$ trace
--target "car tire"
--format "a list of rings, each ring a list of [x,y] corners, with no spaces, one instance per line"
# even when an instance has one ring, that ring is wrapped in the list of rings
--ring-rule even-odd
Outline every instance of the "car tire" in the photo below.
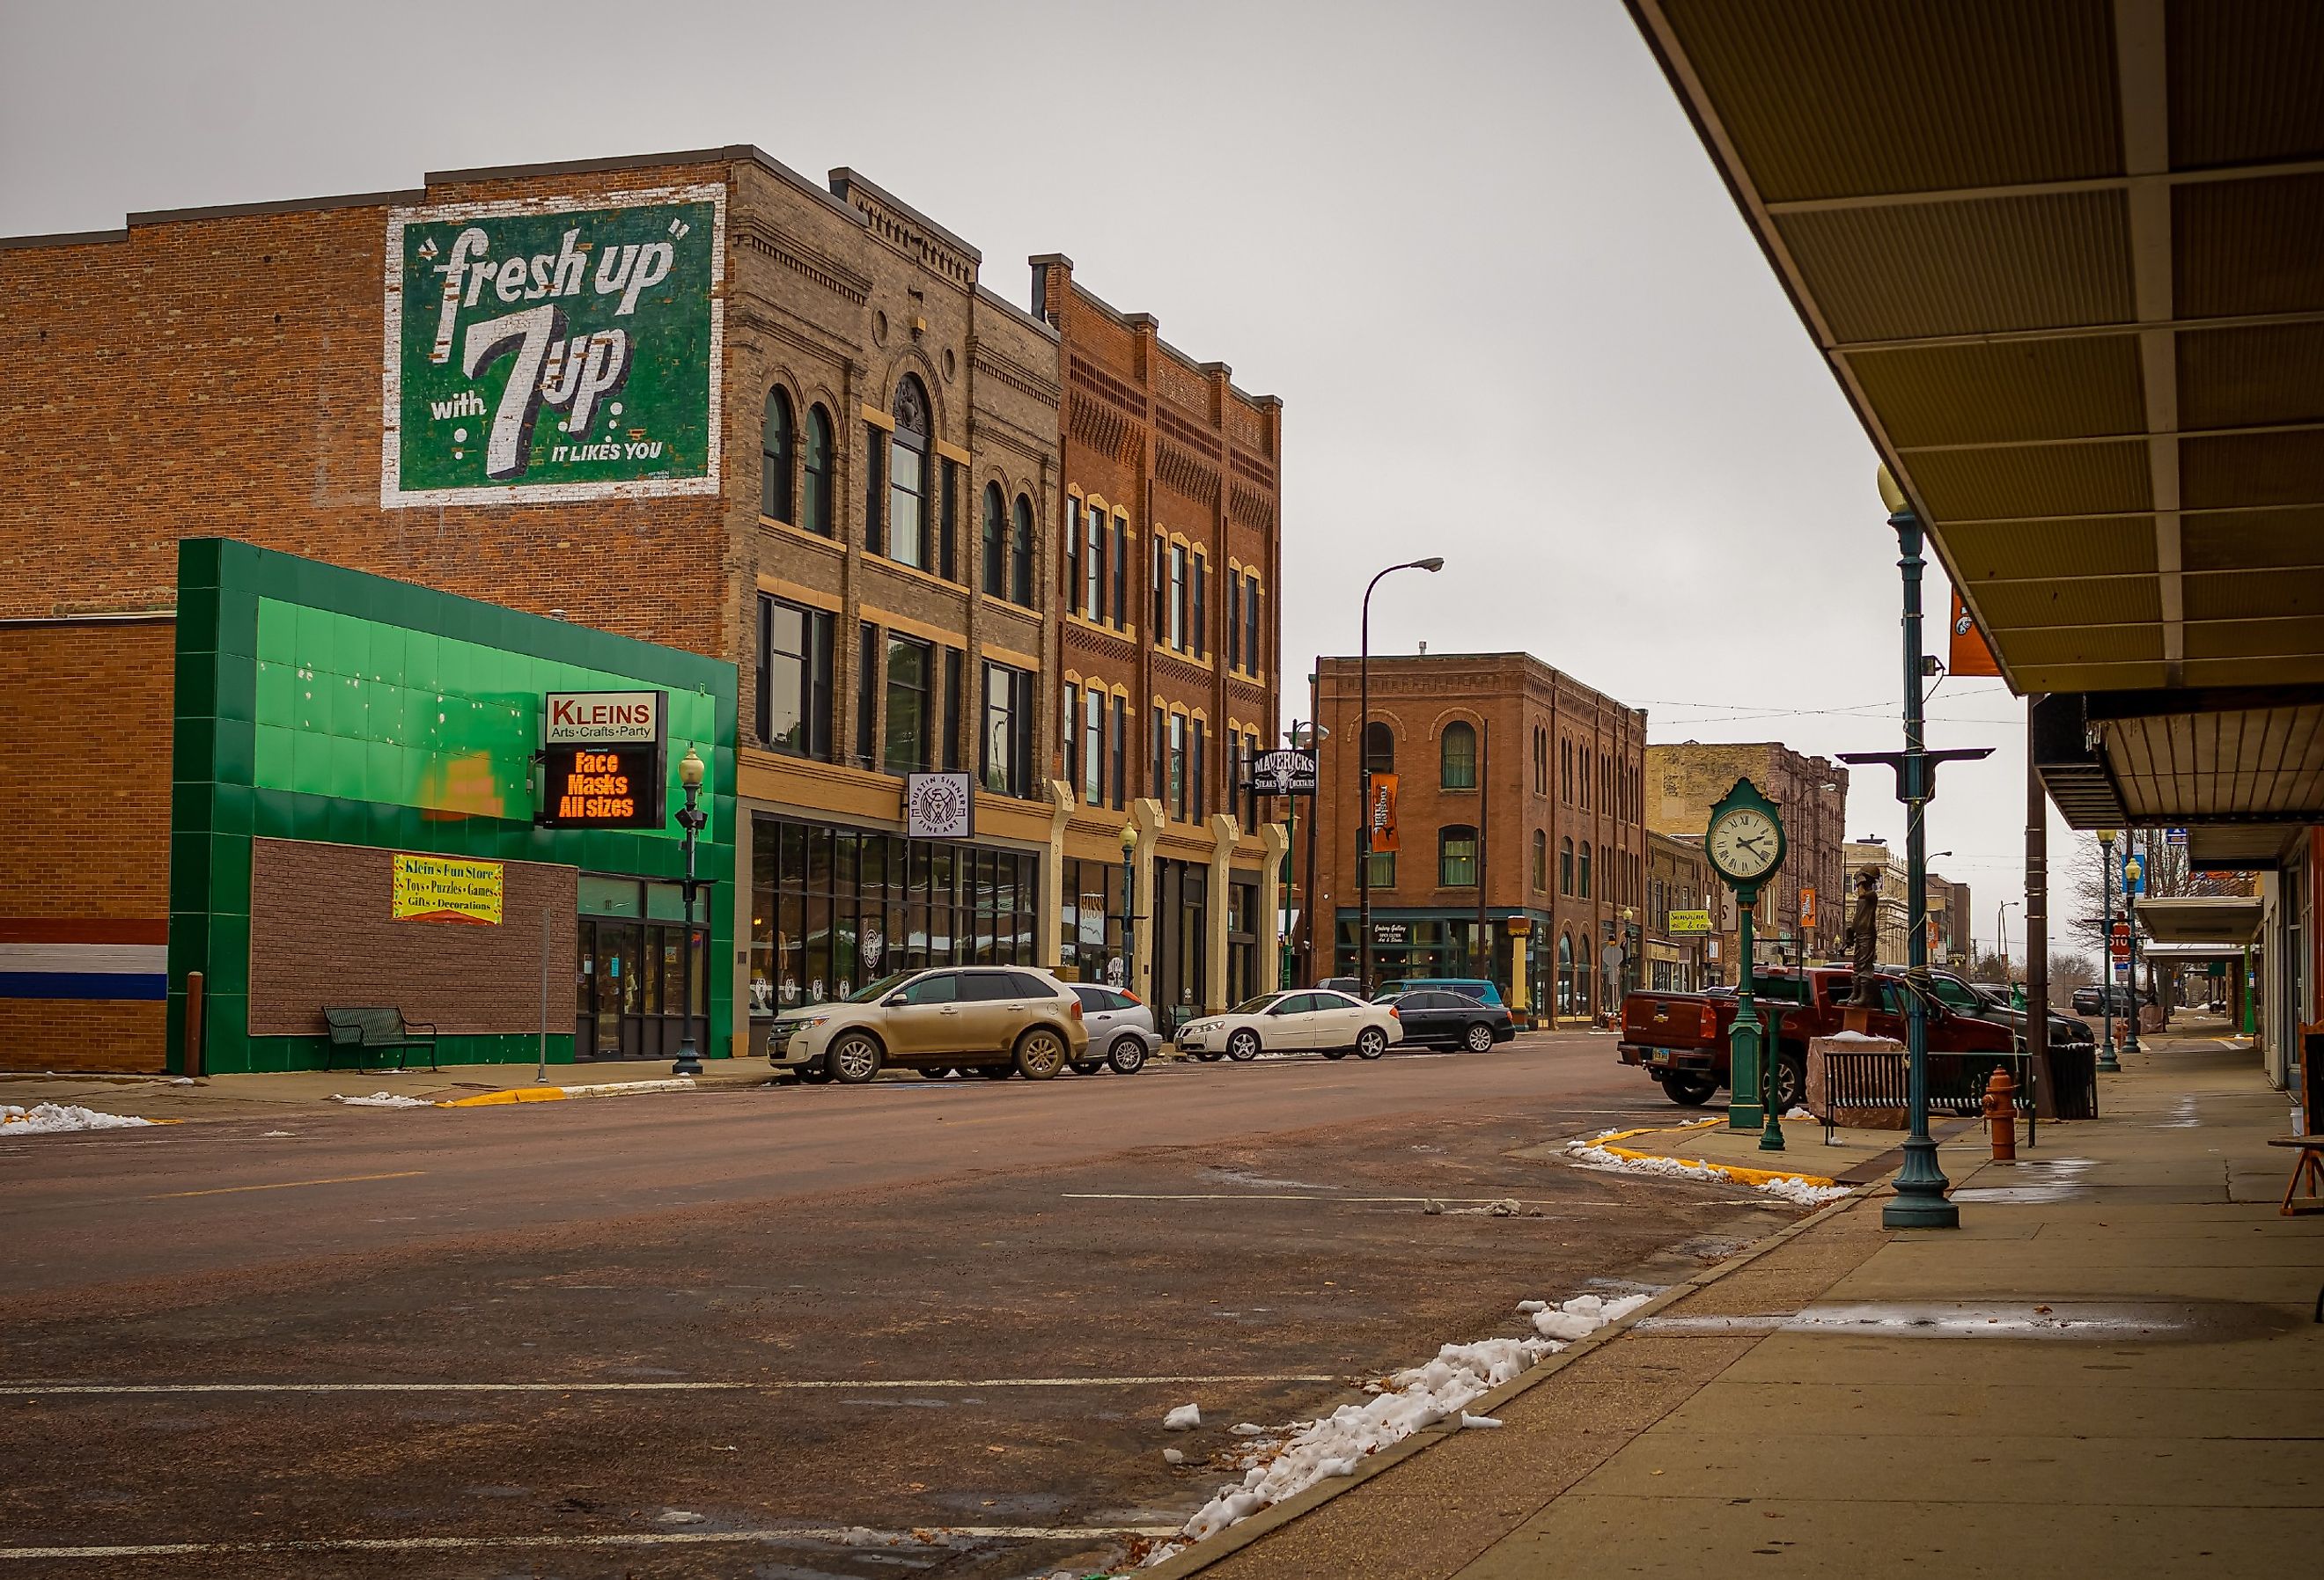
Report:
[[[1673,1070],[1664,1075],[1661,1084],[1665,1095],[1674,1102],[1683,1106],[1692,1107],[1700,1106],[1708,1101],[1717,1089],[1717,1081],[1709,1076]]]
[[[884,1051],[877,1039],[865,1032],[849,1030],[834,1039],[825,1054],[825,1066],[832,1079],[841,1085],[861,1085],[869,1083],[876,1078],[884,1061]]]
[[[1073,1061],[1069,1067],[1076,1076],[1093,1076],[1102,1073],[1105,1067],[1105,1061],[1102,1059]]]
[[[1463,1044],[1469,1051],[1476,1053],[1489,1053],[1494,1046],[1493,1028],[1488,1023],[1482,1021],[1471,1024],[1463,1037]]]
[[[1036,1025],[1021,1035],[1015,1047],[1015,1070],[1029,1080],[1046,1080],[1053,1078],[1068,1063],[1068,1047],[1063,1036],[1052,1028]]]
[[[1117,1039],[1109,1049],[1106,1062],[1116,1074],[1133,1075],[1141,1070],[1148,1058],[1147,1049],[1141,1039],[1133,1035]]]
[[[1248,1029],[1236,1030],[1229,1039],[1226,1050],[1227,1057],[1236,1062],[1250,1062],[1255,1059],[1261,1050],[1261,1042],[1257,1033]]]
[[[1359,1030],[1354,1050],[1359,1058],[1367,1060],[1378,1059],[1387,1052],[1388,1043],[1385,1031],[1375,1026],[1367,1026]]]
[[[1805,1089],[1804,1060],[1791,1055],[1780,1055],[1776,1067],[1775,1087],[1775,1107],[1778,1118],[1803,1102]]]

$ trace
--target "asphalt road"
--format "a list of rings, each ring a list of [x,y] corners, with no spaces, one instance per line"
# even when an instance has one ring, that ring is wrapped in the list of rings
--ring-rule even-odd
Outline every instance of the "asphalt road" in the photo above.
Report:
[[[1026,1575],[1105,1567],[1182,1522],[1250,1452],[1233,1423],[1275,1428],[1335,1408],[1362,1381],[1427,1358],[1441,1343],[1518,1331],[1516,1301],[1682,1278],[1785,1219],[1732,1188],[1603,1174],[1517,1151],[1620,1124],[1681,1117],[1601,1037],[1530,1037],[1496,1053],[1187,1066],[1049,1083],[889,1080],[866,1089],[780,1087],[466,1110],[345,1110],[0,1143],[0,1197],[10,1240],[0,1332],[0,1575]],[[1194,1400],[1203,1428],[1166,1435],[1164,1412]]]

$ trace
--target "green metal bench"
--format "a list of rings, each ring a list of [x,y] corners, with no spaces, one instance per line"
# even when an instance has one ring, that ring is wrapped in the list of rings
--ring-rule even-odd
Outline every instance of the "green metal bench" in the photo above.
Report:
[[[392,1007],[325,1007],[323,1013],[329,1030],[331,1047],[326,1060],[326,1069],[331,1068],[340,1048],[355,1049],[356,1069],[364,1052],[395,1050],[398,1069],[408,1067],[409,1050],[425,1048],[432,1072],[438,1070],[435,1025],[407,1021],[399,1009]]]

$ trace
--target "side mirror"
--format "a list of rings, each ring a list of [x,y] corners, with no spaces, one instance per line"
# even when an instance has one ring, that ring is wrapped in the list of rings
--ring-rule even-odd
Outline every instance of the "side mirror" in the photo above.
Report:
[[[905,993],[899,991],[890,995],[882,1001],[883,1007],[896,1007],[905,1005],[908,1002]]]

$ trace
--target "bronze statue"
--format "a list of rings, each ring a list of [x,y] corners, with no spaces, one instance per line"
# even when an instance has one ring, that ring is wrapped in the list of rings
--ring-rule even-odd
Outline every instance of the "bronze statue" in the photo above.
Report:
[[[1844,936],[1853,963],[1849,1003],[1867,1008],[1874,1003],[1873,977],[1877,963],[1879,931],[1878,922],[1880,868],[1868,864],[1858,870],[1854,878],[1855,895]]]

